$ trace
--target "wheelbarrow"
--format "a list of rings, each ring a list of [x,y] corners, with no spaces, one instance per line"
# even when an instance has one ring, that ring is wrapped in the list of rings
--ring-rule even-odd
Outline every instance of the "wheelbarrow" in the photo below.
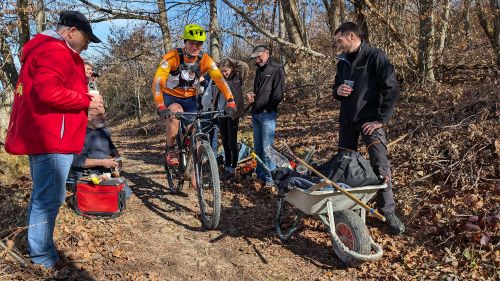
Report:
[[[305,215],[319,217],[326,227],[332,241],[334,251],[340,260],[347,266],[355,267],[366,261],[373,261],[381,258],[383,254],[383,248],[372,240],[366,226],[366,211],[385,222],[385,217],[366,204],[380,189],[387,188],[387,183],[346,189],[347,186],[333,182],[306,163],[312,156],[313,150],[308,153],[305,161],[296,157],[286,143],[282,151],[284,156],[271,147],[266,148],[266,153],[277,163],[287,164],[288,158],[297,161],[302,167],[321,177],[322,181],[305,189],[292,186],[286,194],[282,189],[278,194],[277,209],[275,220],[275,227],[279,237],[283,241],[289,239],[293,233],[297,231],[301,218]],[[285,201],[289,203],[298,210],[290,228],[285,232],[282,227],[282,215]],[[261,164],[262,160],[257,162]]]
[[[366,210],[337,190],[314,190],[327,185],[324,183],[319,183],[307,189],[296,188],[278,197],[277,204],[277,210],[275,218],[275,227],[280,239],[284,241],[288,240],[298,229],[301,218],[305,215],[319,217],[326,227],[332,241],[334,251],[337,256],[346,266],[355,267],[366,261],[373,261],[381,258],[383,254],[382,247],[373,241],[367,230],[366,223]],[[366,203],[376,194],[378,190],[386,188],[386,184],[377,185],[353,188],[349,189],[349,192],[361,201]],[[291,227],[286,231],[282,228],[282,218],[285,201],[289,203],[297,210]]]

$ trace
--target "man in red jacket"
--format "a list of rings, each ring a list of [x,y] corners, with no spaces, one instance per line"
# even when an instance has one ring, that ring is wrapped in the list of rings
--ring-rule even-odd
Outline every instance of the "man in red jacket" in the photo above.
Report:
[[[84,70],[84,63],[79,54],[88,47],[89,42],[99,43],[100,41],[93,33],[88,19],[80,12],[72,11],[62,11],[56,31],[46,31],[37,35],[24,46],[21,57],[22,65],[16,87],[14,100],[5,145],[6,151],[12,154],[29,154],[30,170],[33,186],[28,212],[28,240],[30,256],[35,264],[40,264],[47,268],[54,267],[59,260],[53,239],[54,226],[59,209],[65,199],[65,184],[74,154],[80,153],[83,146],[87,122],[87,113],[89,108],[103,110],[102,98],[97,91],[89,93]]]

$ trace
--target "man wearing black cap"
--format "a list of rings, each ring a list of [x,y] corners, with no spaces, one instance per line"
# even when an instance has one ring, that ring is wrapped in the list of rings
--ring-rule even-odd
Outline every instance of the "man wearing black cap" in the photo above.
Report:
[[[98,111],[103,111],[102,98],[97,91],[89,93],[84,70],[84,63],[79,53],[87,48],[90,42],[101,42],[92,32],[90,24],[82,13],[74,11],[65,11],[61,13],[59,23],[56,31],[49,30],[37,35],[24,45],[20,59],[22,64],[16,87],[11,115],[5,145],[6,151],[12,154],[28,155],[33,185],[28,212],[28,240],[30,256],[34,263],[48,268],[61,266],[53,239],[56,217],[60,207],[64,201],[66,192],[65,184],[74,154],[79,154],[83,147],[87,123],[87,113],[89,108]]]
[[[273,145],[275,134],[278,104],[282,101],[285,87],[285,75],[283,67],[274,61],[270,56],[270,51],[268,47],[264,45],[259,45],[253,48],[251,58],[255,59],[257,68],[254,83],[254,91],[246,94],[248,100],[252,104],[252,117],[253,131],[254,147],[257,154],[263,161],[267,167],[271,170],[275,169],[275,164],[264,154],[264,149],[269,146]],[[256,170],[257,178],[265,184],[266,188],[273,189],[274,185],[271,175],[267,173],[258,165]]]

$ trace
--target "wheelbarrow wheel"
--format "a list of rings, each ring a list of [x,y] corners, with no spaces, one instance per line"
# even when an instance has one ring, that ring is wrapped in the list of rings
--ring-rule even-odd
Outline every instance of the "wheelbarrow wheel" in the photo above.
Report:
[[[367,255],[371,253],[370,237],[366,226],[360,216],[351,210],[346,210],[342,211],[334,212],[335,228],[335,232],[345,246],[349,249],[363,255]],[[362,264],[364,262],[354,258],[338,247],[337,247],[332,238],[332,241],[334,251],[339,259],[348,267],[356,267]]]

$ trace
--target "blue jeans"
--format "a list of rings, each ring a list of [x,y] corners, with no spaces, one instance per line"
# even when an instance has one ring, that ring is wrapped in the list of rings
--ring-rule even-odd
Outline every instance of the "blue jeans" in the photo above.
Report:
[[[56,219],[60,206],[64,203],[66,195],[66,182],[73,158],[73,154],[42,154],[38,155],[29,155],[30,171],[33,183],[32,191],[28,213],[28,240],[30,256],[32,260],[35,264],[40,264],[48,268],[52,267],[59,259],[53,239],[53,235]]]
[[[275,164],[266,156],[264,152],[264,148],[268,146],[273,145],[274,141],[276,125],[277,112],[265,112],[257,114],[252,115],[253,135],[254,144],[254,148],[256,153],[261,159],[264,163],[271,171],[275,169]],[[272,176],[268,173],[259,165],[257,165],[256,172],[257,178],[267,183],[273,183]]]

